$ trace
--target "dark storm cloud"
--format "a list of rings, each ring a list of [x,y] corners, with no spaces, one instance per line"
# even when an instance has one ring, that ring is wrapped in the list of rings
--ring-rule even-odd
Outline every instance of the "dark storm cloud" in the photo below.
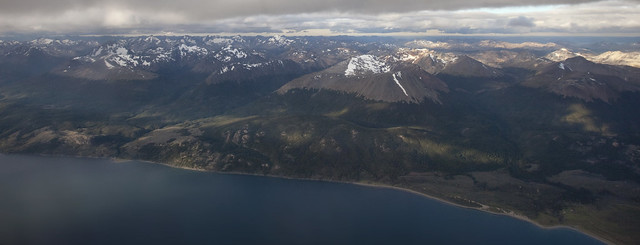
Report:
[[[510,19],[507,25],[511,27],[535,27],[534,19],[523,16],[518,16],[520,17]]]

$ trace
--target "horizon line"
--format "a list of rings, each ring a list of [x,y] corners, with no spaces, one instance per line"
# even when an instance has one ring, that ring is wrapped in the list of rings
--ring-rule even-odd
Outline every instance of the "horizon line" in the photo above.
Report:
[[[153,36],[277,36],[300,37],[330,37],[335,36],[370,37],[466,37],[640,37],[640,33],[576,33],[554,32],[518,33],[456,33],[434,32],[396,32],[382,33],[332,32],[329,30],[303,30],[305,31],[287,32],[158,32],[136,33],[88,34],[68,33],[43,34],[33,33],[20,33],[4,34],[0,33],[0,38],[20,36],[32,36],[47,37],[66,36],[89,37],[130,37]]]

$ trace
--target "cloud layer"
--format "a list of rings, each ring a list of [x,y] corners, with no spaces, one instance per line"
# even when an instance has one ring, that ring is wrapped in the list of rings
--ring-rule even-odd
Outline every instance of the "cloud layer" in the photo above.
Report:
[[[242,0],[230,1],[184,0],[180,1],[166,0],[25,0],[13,1],[1,0],[0,5],[0,33],[34,33],[117,34],[172,32],[280,32],[284,30],[302,31],[322,29],[337,33],[450,33],[472,34],[495,33],[577,33],[617,33],[640,34],[640,0],[609,0],[605,1],[587,0],[543,0],[535,1],[492,0],[478,1],[456,0],[352,0],[348,1],[338,0],[311,1],[305,0]]]

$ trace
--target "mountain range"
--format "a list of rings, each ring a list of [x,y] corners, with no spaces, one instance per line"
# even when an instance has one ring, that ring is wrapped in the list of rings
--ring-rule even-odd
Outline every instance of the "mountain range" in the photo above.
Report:
[[[633,244],[640,240],[640,173],[640,59],[637,49],[595,51],[576,45],[547,42],[511,42],[492,40],[414,40],[365,37],[206,36],[145,36],[137,37],[90,37],[20,41],[0,40],[0,152],[9,153],[49,154],[150,160],[181,167],[213,171],[382,184],[408,189],[481,210],[522,216],[544,225],[569,225],[614,243]]]

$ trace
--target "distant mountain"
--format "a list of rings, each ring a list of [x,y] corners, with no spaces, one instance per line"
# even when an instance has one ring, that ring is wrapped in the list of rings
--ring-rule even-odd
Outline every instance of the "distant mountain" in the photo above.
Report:
[[[58,74],[93,80],[113,79],[118,80],[147,80],[157,77],[157,73],[168,68],[172,70],[182,67],[196,73],[211,73],[215,68],[231,62],[249,62],[253,60],[265,60],[255,55],[246,54],[241,48],[232,46],[235,42],[243,43],[241,38],[231,39],[208,38],[196,39],[188,37],[178,39],[161,39],[154,37],[120,40],[114,43],[105,44],[93,49],[90,54],[73,58],[67,66],[58,71]]]
[[[439,73],[456,76],[471,77],[499,77],[503,75],[503,72],[499,69],[492,67],[486,65],[468,56],[464,55],[463,56],[459,56],[459,58],[449,64],[441,71]]]
[[[432,74],[443,74],[468,77],[498,77],[503,75],[499,69],[492,67],[486,65],[466,55],[458,55],[451,53],[443,53],[425,49],[400,49],[397,55],[400,60],[418,65],[422,69]]]
[[[596,56],[591,56],[585,57],[593,62],[612,65],[623,65],[635,67],[640,69],[640,52],[632,52],[612,51],[608,51],[600,54]]]
[[[436,74],[444,70],[446,66],[454,62],[458,59],[458,55],[451,53],[447,53],[437,52],[432,50],[426,49],[399,49],[397,55],[397,59],[417,65],[422,69],[432,74]]]
[[[207,75],[209,83],[232,80],[250,80],[265,75],[278,73],[295,74],[307,71],[323,69],[359,53],[347,45],[337,44],[319,46],[309,49],[306,44],[280,36],[270,37],[242,38],[238,36],[230,38],[224,37],[184,37],[172,38],[151,36],[113,41],[91,48],[90,52],[70,58],[65,64],[52,72],[58,75],[91,80],[149,80],[157,78],[160,73],[172,72],[176,71]]]
[[[579,98],[588,101],[597,100],[601,100],[605,102],[612,102],[619,98],[621,92],[631,92],[640,91],[640,69],[636,68],[606,65],[594,63],[580,56],[577,56],[560,62],[556,62],[548,65],[532,77],[523,83],[526,86],[537,88],[541,88],[560,95]]]
[[[477,60],[482,63],[493,67],[502,68],[508,68],[513,67],[533,70],[537,70],[547,64],[552,63],[548,59],[542,58],[531,51],[527,50],[516,51],[510,50],[493,50],[489,51],[483,51],[470,54],[470,57]]]
[[[585,58],[590,61],[597,63],[613,65],[623,65],[635,67],[640,69],[640,52],[632,52],[612,51],[608,51],[598,54],[588,53],[578,53],[572,52],[567,49],[560,49],[546,55],[545,58],[554,61],[560,61],[577,56],[581,56]]]
[[[415,40],[406,43],[403,45],[412,48],[425,48],[439,50],[445,50],[468,51],[473,50],[478,51],[495,49],[512,50],[517,49],[540,50],[558,49],[561,46],[551,42],[546,43],[534,42],[525,42],[517,43],[492,40],[481,40],[467,41],[455,40],[441,41],[419,40]]]

